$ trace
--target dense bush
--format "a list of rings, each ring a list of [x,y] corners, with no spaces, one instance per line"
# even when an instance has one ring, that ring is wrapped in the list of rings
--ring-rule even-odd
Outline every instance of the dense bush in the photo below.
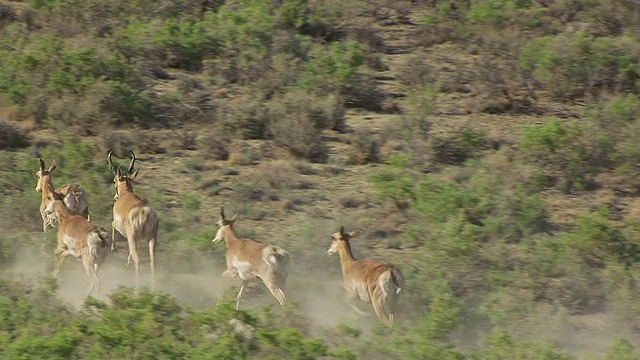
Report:
[[[1,285],[3,294],[0,298],[2,358],[36,358],[67,359],[72,358],[101,359],[107,357],[138,359],[211,358],[238,359],[258,356],[266,358],[283,357],[294,359],[313,359],[327,354],[327,346],[318,339],[308,338],[297,330],[290,328],[275,328],[265,315],[234,311],[232,303],[225,303],[211,311],[195,311],[181,308],[171,296],[143,291],[138,294],[127,288],[120,288],[111,295],[111,305],[88,297],[81,313],[74,313],[64,307],[51,288],[36,284],[19,284],[3,281]]]
[[[255,1],[247,3],[229,3],[199,10],[189,9],[193,4],[171,3],[166,6],[151,3],[138,7],[119,2],[97,5],[49,1],[31,3],[38,15],[46,11],[71,17],[67,23],[60,23],[52,14],[50,22],[32,30],[13,23],[7,26],[0,41],[0,60],[4,64],[0,74],[0,94],[10,103],[19,105],[21,114],[40,120],[60,121],[68,125],[80,125],[95,133],[105,126],[139,125],[145,127],[204,117],[199,113],[213,114],[211,101],[201,101],[187,97],[188,89],[170,93],[152,88],[157,78],[172,79],[163,68],[173,68],[184,72],[205,74],[208,81],[222,87],[232,84],[260,87],[263,91],[247,93],[256,102],[267,100],[275,94],[302,87],[322,98],[339,94],[357,98],[346,101],[334,99],[340,107],[368,96],[367,83],[360,69],[364,63],[364,55],[356,41],[334,41],[324,44],[313,44],[313,36],[324,36],[313,28],[338,21],[310,16],[307,1],[288,1],[279,5],[266,1]],[[244,108],[226,106],[238,123],[234,127],[245,128],[242,123]],[[252,126],[249,137],[266,137],[266,127]],[[335,112],[326,127],[341,129],[340,114]],[[91,28],[86,19],[96,19],[98,30]],[[218,119],[229,119],[229,113],[221,110]],[[99,36],[93,41],[91,30],[99,31]],[[285,142],[295,140],[287,135]],[[182,101],[167,101],[173,97]]]
[[[531,72],[547,88],[551,89],[556,97],[574,98],[597,94],[604,92],[613,92],[638,91],[638,75],[637,60],[640,55],[632,37],[596,37],[584,31],[579,31],[574,33],[567,33],[534,39],[523,48],[521,58],[521,63],[524,69]]]

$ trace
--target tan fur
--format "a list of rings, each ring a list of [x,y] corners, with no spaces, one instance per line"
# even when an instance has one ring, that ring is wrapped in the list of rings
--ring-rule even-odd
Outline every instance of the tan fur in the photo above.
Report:
[[[236,298],[236,310],[238,309],[244,289],[249,281],[260,278],[282,307],[286,304],[285,286],[288,275],[288,269],[290,257],[287,251],[277,246],[259,241],[248,239],[238,239],[233,228],[236,216],[231,220],[225,219],[223,207],[221,209],[221,219],[217,224],[219,229],[213,242],[218,242],[224,239],[227,247],[226,258],[226,270],[222,273],[223,277],[240,277],[242,284]],[[223,281],[222,280],[220,286],[219,301],[223,296]]]
[[[116,251],[115,233],[116,231],[126,238],[128,243],[129,253],[127,261],[127,266],[133,260],[136,276],[136,287],[139,287],[139,270],[140,266],[137,248],[138,241],[148,241],[150,260],[150,265],[152,276],[152,283],[151,288],[155,289],[156,280],[155,269],[155,251],[157,242],[158,228],[159,220],[154,210],[143,200],[133,192],[133,180],[137,177],[138,171],[133,171],[133,166],[135,161],[135,155],[131,153],[133,157],[129,170],[132,172],[124,176],[119,168],[114,168],[115,173],[114,182],[116,193],[114,197],[115,201],[113,208],[113,226],[111,251]],[[109,161],[111,165],[110,157]]]
[[[356,306],[356,299],[371,303],[378,318],[390,327],[393,325],[398,297],[404,284],[404,277],[400,269],[393,265],[385,262],[370,260],[356,260],[353,255],[349,241],[353,237],[357,235],[360,231],[353,231],[345,234],[343,226],[339,232],[332,234],[332,244],[328,251],[329,254],[338,253],[340,258],[345,290],[346,290],[348,303],[359,316],[365,313]]]
[[[53,195],[57,198],[61,198],[71,214],[82,216],[90,221],[88,198],[87,192],[78,184],[67,184],[55,189],[52,182],[51,175],[57,166],[55,161],[52,162],[49,169],[45,169],[45,162],[40,158],[40,169],[36,174],[38,181],[36,187],[36,191],[42,193],[40,211],[43,222],[43,233],[50,227],[55,227],[50,216],[46,216],[44,210],[49,198]]]
[[[80,258],[91,281],[87,296],[91,293],[95,286],[100,291],[100,282],[98,275],[100,265],[104,262],[108,248],[107,237],[105,232],[89,222],[86,218],[71,213],[60,198],[55,198],[51,196],[45,208],[47,214],[55,217],[59,223],[57,233],[57,245],[55,253],[57,257],[52,276],[56,278],[66,257],[70,255]]]

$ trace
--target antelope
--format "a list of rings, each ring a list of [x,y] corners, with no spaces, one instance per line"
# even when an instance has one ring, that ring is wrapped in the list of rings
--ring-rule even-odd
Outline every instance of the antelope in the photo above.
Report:
[[[55,218],[58,223],[57,238],[57,246],[55,252],[57,259],[54,265],[52,276],[56,278],[67,256],[71,255],[81,260],[84,266],[85,270],[91,281],[92,282],[86,295],[90,295],[94,288],[100,291],[100,281],[98,277],[98,273],[101,265],[105,260],[108,249],[108,236],[105,229],[99,228],[94,225],[88,220],[82,216],[72,214],[63,202],[63,198],[60,194],[54,193],[50,193],[44,210],[47,215]]]
[[[349,240],[361,233],[357,229],[346,234],[342,225],[339,232],[331,234],[332,242],[327,252],[330,256],[338,252],[343,275],[344,287],[346,291],[347,302],[359,317],[365,314],[356,304],[357,300],[371,303],[378,318],[389,327],[393,327],[394,320],[398,298],[404,283],[404,277],[400,269],[393,265],[385,262],[370,260],[356,260],[353,255]]]
[[[43,221],[43,233],[50,227],[54,228],[53,219],[45,214],[45,208],[51,193],[60,194],[64,204],[68,209],[72,215],[79,215],[90,221],[88,201],[88,194],[80,185],[74,184],[67,184],[55,189],[52,182],[51,177],[52,172],[56,169],[57,165],[54,159],[47,170],[43,159],[39,159],[40,165],[40,169],[35,173],[38,180],[35,191],[42,194],[40,209],[41,216]]]
[[[233,226],[238,216],[236,213],[230,220],[225,217],[224,207],[221,207],[221,219],[215,224],[219,227],[212,243],[218,243],[223,240],[226,242],[226,269],[222,274],[222,279],[238,276],[242,281],[241,286],[236,298],[236,310],[238,310],[243,292],[250,281],[260,278],[280,305],[284,307],[287,300],[284,290],[288,274],[289,256],[288,252],[278,246],[254,240],[237,238]],[[223,281],[221,280],[218,302],[223,299]]]
[[[130,150],[131,162],[125,175],[121,169],[113,164],[112,159],[112,150],[108,155],[108,162],[111,169],[114,173],[114,183],[115,191],[113,212],[111,252],[116,252],[115,232],[116,231],[126,238],[128,243],[129,253],[127,261],[127,267],[133,259],[136,275],[136,289],[139,285],[139,256],[137,250],[137,242],[140,240],[148,240],[150,260],[150,265],[152,276],[152,289],[155,289],[155,254],[159,220],[154,210],[143,200],[133,192],[133,182],[137,176],[138,170],[134,171],[134,167],[136,158],[134,153]]]

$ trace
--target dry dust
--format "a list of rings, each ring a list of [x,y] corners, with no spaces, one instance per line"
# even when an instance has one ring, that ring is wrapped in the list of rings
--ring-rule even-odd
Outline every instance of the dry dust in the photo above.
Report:
[[[292,267],[286,290],[288,301],[298,308],[305,318],[313,324],[311,332],[319,334],[325,329],[331,329],[342,323],[362,328],[365,333],[378,321],[369,305],[363,303],[360,307],[371,315],[357,319],[345,303],[341,277],[321,271],[309,277],[300,277]],[[222,259],[214,260],[204,258],[191,260],[197,263],[199,271],[190,273],[174,272],[162,265],[162,257],[159,252],[156,262],[156,290],[173,296],[183,306],[198,309],[215,307],[220,290],[224,289],[224,299],[235,299],[240,282],[238,279],[224,279],[221,275],[224,269]],[[58,279],[58,294],[65,303],[78,310],[82,308],[86,294],[90,285],[90,280],[79,259],[69,256],[64,263]],[[121,248],[117,253],[109,256],[100,270],[101,289],[91,294],[97,299],[109,302],[109,294],[121,286],[135,287],[135,273],[133,265],[127,267],[126,262],[127,251]],[[31,245],[23,248],[10,268],[2,271],[2,275],[18,278],[36,278],[49,275],[53,267],[53,257],[43,252],[40,247]],[[257,309],[267,306],[279,309],[277,302],[262,283],[255,282],[248,287],[243,296],[241,304],[241,309]],[[147,257],[141,256],[140,286],[151,286],[151,276]],[[328,258],[326,265],[338,265]]]
[[[359,306],[370,315],[358,319],[344,301],[344,292],[339,271],[327,271],[328,266],[332,268],[340,266],[331,258],[327,258],[326,263],[319,263],[302,271],[292,268],[287,286],[287,298],[303,316],[307,327],[312,335],[320,336],[340,324],[345,324],[362,329],[364,336],[369,336],[372,328],[378,321],[368,303]],[[518,340],[550,340],[580,359],[597,359],[602,357],[608,347],[619,337],[625,337],[637,346],[640,342],[639,337],[631,338],[630,329],[613,316],[602,314],[584,315],[579,317],[556,313],[549,309],[541,309],[539,313],[505,328]],[[222,259],[192,259],[200,270],[194,273],[177,273],[162,264],[162,256],[158,256],[157,277],[157,290],[172,295],[183,306],[198,309],[214,308],[222,284],[226,299],[234,299],[239,285],[239,279],[226,279],[221,285]],[[81,309],[90,282],[78,258],[68,257],[60,274],[58,291],[60,298],[74,308]],[[101,292],[91,294],[98,299],[109,302],[108,294],[120,286],[135,286],[134,266],[126,267],[126,250],[122,249],[117,253],[108,257],[99,274],[102,284]],[[2,272],[6,275],[23,278],[38,277],[49,274],[52,268],[53,258],[44,254],[40,246],[24,246],[12,267]],[[490,332],[489,325],[464,321],[462,325],[453,335],[453,341],[462,348],[469,349],[484,346],[482,338]],[[262,283],[254,283],[244,293],[241,309],[258,309],[268,305],[277,311],[280,307]],[[141,257],[141,286],[150,286],[151,282],[148,260]],[[397,319],[401,322],[420,316],[415,310],[403,309],[401,302]]]

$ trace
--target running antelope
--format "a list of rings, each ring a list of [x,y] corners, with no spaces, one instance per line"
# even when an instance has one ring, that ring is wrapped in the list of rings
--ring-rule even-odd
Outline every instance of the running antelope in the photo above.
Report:
[[[60,194],[65,205],[73,215],[79,215],[90,221],[88,201],[88,194],[80,185],[74,184],[67,184],[55,189],[52,182],[51,175],[57,166],[54,159],[47,170],[43,159],[39,159],[40,165],[40,169],[35,173],[38,180],[35,190],[42,194],[41,200],[40,211],[43,222],[43,233],[50,227],[54,227],[51,217],[45,214],[45,208],[51,193]]]
[[[121,169],[113,164],[112,159],[112,150],[108,155],[108,162],[110,167],[114,173],[115,201],[113,208],[112,236],[111,251],[116,252],[115,232],[116,231],[126,238],[128,243],[129,253],[127,261],[128,266],[133,259],[136,275],[136,287],[139,287],[139,256],[137,250],[137,242],[140,240],[148,240],[150,260],[150,265],[152,276],[152,289],[155,289],[155,253],[158,230],[158,219],[154,210],[143,200],[133,192],[133,181],[137,176],[138,170],[134,171],[134,167],[136,158],[134,153],[130,150],[131,161],[126,174],[123,174]]]
[[[217,223],[218,228],[215,238],[211,241],[216,244],[223,240],[226,242],[226,270],[222,273],[223,278],[232,278],[237,275],[242,281],[241,286],[236,298],[236,310],[238,310],[243,292],[249,281],[260,278],[283,308],[287,300],[284,290],[288,274],[289,254],[283,249],[274,245],[254,240],[237,238],[233,226],[239,214],[235,214],[231,219],[226,219],[223,206],[221,208],[221,218]],[[223,280],[220,284],[219,301],[223,299]]]
[[[359,309],[356,303],[357,299],[366,302],[371,302],[376,314],[381,321],[392,327],[395,315],[398,298],[404,283],[404,277],[400,269],[391,264],[372,260],[356,260],[353,255],[349,240],[360,233],[357,229],[346,234],[342,225],[340,231],[331,235],[332,241],[331,245],[327,252],[331,255],[337,253],[339,254],[348,304],[353,308],[358,316],[364,315],[363,311]]]
[[[63,197],[56,193],[49,193],[44,212],[48,215],[55,218],[58,223],[57,238],[57,245],[55,253],[57,258],[52,275],[55,278],[58,274],[67,256],[70,255],[81,259],[87,274],[91,280],[91,285],[86,295],[90,295],[95,287],[100,292],[100,281],[98,277],[98,273],[101,265],[105,260],[108,249],[108,236],[106,230],[97,227],[88,220],[82,216],[72,214],[63,202]]]

